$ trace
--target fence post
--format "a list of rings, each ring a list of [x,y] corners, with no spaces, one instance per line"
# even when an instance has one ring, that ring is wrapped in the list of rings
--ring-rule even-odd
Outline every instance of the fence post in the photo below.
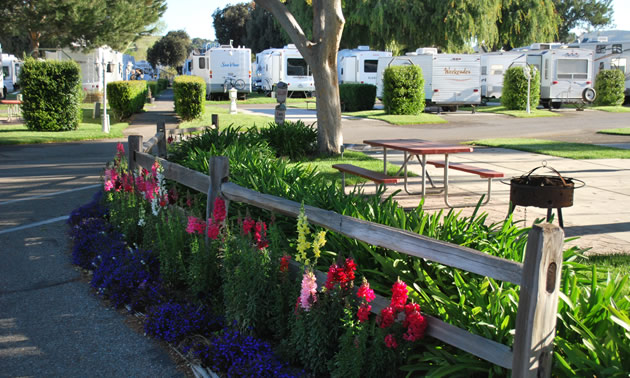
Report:
[[[131,173],[135,172],[137,165],[135,159],[135,152],[141,151],[143,140],[142,142],[143,137],[140,135],[129,135],[128,138],[128,168]]]
[[[216,197],[220,195],[221,185],[222,183],[227,181],[229,173],[229,159],[225,156],[215,156],[209,158],[209,172],[210,184],[207,196],[206,219],[210,218],[213,211],[214,202]],[[206,234],[206,243],[207,241],[207,232]]]
[[[211,121],[212,119],[212,126],[213,124],[216,129],[219,129],[219,115],[217,114],[212,114]]]
[[[166,157],[166,126],[164,121],[159,121],[157,124],[156,130],[156,134],[159,135],[157,145],[157,156],[162,157]]]
[[[523,267],[523,277],[520,291],[513,350],[513,356],[512,377],[550,377],[553,353],[553,342],[555,335],[555,331],[563,255],[562,251],[564,234],[563,230],[557,226],[549,223],[534,224],[529,233]]]

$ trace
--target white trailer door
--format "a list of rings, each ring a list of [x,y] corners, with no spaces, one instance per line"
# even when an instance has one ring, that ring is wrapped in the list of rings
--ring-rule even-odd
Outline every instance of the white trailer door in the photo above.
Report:
[[[342,60],[341,75],[341,83],[357,83],[357,57],[346,57]]]

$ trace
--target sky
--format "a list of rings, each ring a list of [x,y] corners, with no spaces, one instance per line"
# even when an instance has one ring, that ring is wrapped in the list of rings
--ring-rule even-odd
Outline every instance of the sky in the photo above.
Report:
[[[162,19],[167,25],[165,33],[172,30],[185,30],[192,39],[196,37],[213,40],[215,36],[212,24],[212,14],[217,8],[221,9],[225,8],[228,4],[236,4],[244,1],[236,0],[232,1],[218,0],[167,0],[168,9],[163,16]],[[612,29],[625,30],[630,30],[630,0],[613,0],[614,18],[613,23],[617,25]]]

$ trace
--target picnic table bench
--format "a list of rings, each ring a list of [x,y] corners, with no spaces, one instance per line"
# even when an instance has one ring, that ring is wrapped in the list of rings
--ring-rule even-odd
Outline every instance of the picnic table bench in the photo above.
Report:
[[[20,100],[12,100],[2,99],[4,100],[0,100],[0,104],[8,105],[7,112],[7,120],[10,121],[14,118],[18,118],[21,113],[20,106],[23,102]]]
[[[340,171],[342,176],[342,189],[345,190],[345,174],[347,173],[362,177],[374,182],[375,185],[382,184],[394,184],[398,182],[400,178],[387,175],[383,173],[374,171],[360,167],[350,164],[335,164],[331,167]]]
[[[470,164],[454,162],[449,162],[448,165],[449,169],[458,170],[463,172],[470,173],[478,175],[482,178],[488,178],[488,186],[487,195],[482,204],[483,205],[489,202],[491,194],[491,184],[493,178],[499,178],[504,177],[504,173],[485,168],[481,168],[470,165]],[[427,160],[426,163],[434,166],[438,168],[445,168],[445,161],[441,160]],[[450,206],[448,199],[448,188],[446,185],[445,200],[446,204]],[[449,178],[445,177],[445,182]]]

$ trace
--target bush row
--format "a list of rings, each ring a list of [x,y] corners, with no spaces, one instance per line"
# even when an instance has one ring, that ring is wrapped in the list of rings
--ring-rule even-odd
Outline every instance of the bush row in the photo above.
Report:
[[[82,118],[82,112],[80,106],[83,96],[81,88],[80,67],[73,61],[40,61],[30,58],[25,61],[20,74],[20,80],[22,88],[23,102],[22,106],[23,118],[28,129],[36,131],[67,131],[77,129]]]
[[[369,110],[373,109],[376,97],[376,86],[368,84],[340,84],[339,87],[340,99],[342,106],[342,111],[347,111],[351,112],[358,111]]]
[[[161,78],[156,81],[147,81],[147,85],[150,91],[152,96],[156,96],[161,92],[166,89],[167,89],[169,83],[168,79],[165,79]]]
[[[392,66],[384,70],[383,77],[383,102],[386,113],[398,115],[415,115],[424,111],[425,107],[424,79],[422,75],[422,69],[418,66],[410,65],[412,66]]]
[[[176,113],[184,120],[189,120],[197,118],[201,116],[205,110],[206,84],[202,78],[194,76],[177,76],[173,82],[174,104]]]
[[[117,121],[128,119],[132,115],[142,110],[146,101],[147,95],[147,81],[134,80],[130,81],[118,81],[107,83],[107,99],[110,107]]]
[[[609,70],[600,70],[596,78],[595,85],[595,89],[597,96],[595,100],[595,105],[606,106],[618,106],[623,104],[625,97],[624,90],[625,92],[625,75],[620,69],[611,69]]]

